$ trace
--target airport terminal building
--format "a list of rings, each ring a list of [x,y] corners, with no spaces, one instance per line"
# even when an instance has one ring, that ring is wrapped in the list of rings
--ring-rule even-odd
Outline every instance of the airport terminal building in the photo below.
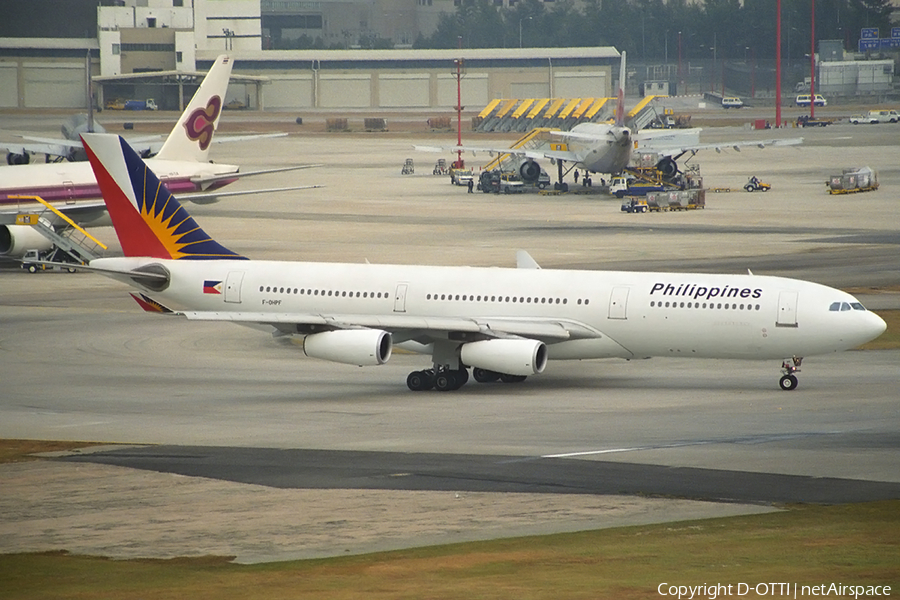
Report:
[[[64,22],[55,23],[39,5],[62,0],[30,0],[0,30],[0,108],[81,108],[86,106],[86,56],[90,56],[95,98],[102,100],[154,98],[161,109],[178,110],[218,54],[227,53],[235,58],[234,76],[225,101],[259,110],[454,108],[457,104],[457,60],[462,58],[462,105],[471,109],[485,106],[492,98],[610,96],[620,54],[612,47],[566,48],[415,50],[402,43],[392,50],[297,50],[286,48],[298,35],[353,36],[368,33],[403,41],[435,27],[441,10],[453,10],[453,0],[340,0],[100,0],[66,0]]]

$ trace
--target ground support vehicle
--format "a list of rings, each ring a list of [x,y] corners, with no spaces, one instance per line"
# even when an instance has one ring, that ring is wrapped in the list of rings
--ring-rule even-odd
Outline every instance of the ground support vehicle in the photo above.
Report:
[[[645,213],[649,211],[649,207],[646,198],[639,198],[633,197],[631,198],[627,198],[625,202],[621,205],[621,211],[628,213]]]
[[[454,185],[463,186],[467,186],[469,182],[474,180],[474,174],[472,170],[468,169],[451,168],[449,171],[451,183]]]
[[[834,119],[820,118],[812,118],[807,115],[803,115],[797,118],[797,127],[824,127],[834,123]]]
[[[858,167],[843,170],[842,174],[830,176],[828,183],[830,194],[844,194],[864,192],[877,190],[879,186],[877,178],[877,173],[869,167]]]
[[[413,158],[406,158],[403,166],[401,170],[401,174],[406,175],[415,173]]]
[[[439,158],[436,163],[433,169],[433,175],[441,175],[448,174],[448,169],[446,159],[442,158]]]
[[[651,192],[646,194],[646,201],[649,211],[654,212],[681,211],[686,210],[701,209],[705,208],[705,189],[688,189],[684,190],[663,192]]]
[[[820,94],[815,94],[814,101],[811,94],[801,94],[796,96],[795,105],[799,107],[809,107],[812,102],[818,107],[823,107],[827,105],[827,100]]]
[[[754,181],[752,178],[744,187],[744,190],[748,192],[761,191],[765,192],[771,190],[771,185],[767,183],[758,180]]]

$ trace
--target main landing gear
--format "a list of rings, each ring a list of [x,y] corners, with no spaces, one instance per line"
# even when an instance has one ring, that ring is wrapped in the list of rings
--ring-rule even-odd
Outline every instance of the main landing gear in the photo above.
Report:
[[[469,376],[467,368],[463,367],[457,369],[435,368],[411,372],[407,378],[407,385],[411,391],[422,391],[434,389],[438,391],[450,391],[457,390],[467,383]],[[479,368],[472,368],[472,376],[478,383],[489,383],[499,381],[506,383],[516,383],[525,381],[526,376],[503,374]]]
[[[793,374],[801,371],[800,368],[803,358],[795,356],[788,360],[783,361],[782,368],[783,376],[779,379],[779,384],[782,390],[789,391],[796,389],[798,385],[798,378]]]

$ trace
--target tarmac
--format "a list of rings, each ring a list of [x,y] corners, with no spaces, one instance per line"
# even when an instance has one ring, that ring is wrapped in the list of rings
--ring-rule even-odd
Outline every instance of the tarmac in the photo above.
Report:
[[[90,273],[49,272],[31,276],[10,264],[0,268],[0,438],[94,441],[113,445],[38,462],[0,466],[0,553],[60,550],[119,558],[224,555],[246,562],[330,556],[441,543],[770,511],[787,502],[841,502],[900,497],[900,414],[897,410],[900,350],[858,351],[805,359],[797,391],[781,392],[778,363],[683,359],[559,362],[519,386],[469,385],[452,394],[408,392],[404,377],[428,359],[399,353],[384,367],[360,369],[306,358],[295,343],[227,324],[186,322],[142,313],[121,284]],[[773,185],[769,193],[709,193],[705,210],[630,215],[619,211],[619,200],[600,194],[470,194],[431,172],[438,155],[415,153],[413,143],[455,143],[455,134],[424,132],[424,115],[405,115],[389,133],[322,134],[315,114],[299,127],[290,115],[225,114],[222,129],[237,131],[285,129],[290,137],[214,146],[215,161],[240,164],[243,170],[317,162],[320,168],[241,180],[234,190],[321,182],[326,188],[186,206],[205,230],[226,246],[251,258],[413,264],[513,266],[517,249],[526,249],[543,268],[739,272],[795,277],[853,290],[871,310],[900,309],[900,174],[897,125],[752,131],[740,124],[704,130],[704,141],[804,136],[803,146],[696,154],[707,186],[739,190],[752,174]],[[879,191],[846,196],[828,195],[824,184],[829,174],[864,164],[879,171]],[[3,129],[55,125],[47,115],[1,115]],[[137,116],[134,136],[165,129],[165,115]],[[509,140],[508,136],[464,134],[470,144]],[[118,251],[113,230],[99,227],[94,233]],[[416,173],[400,175],[405,158],[414,158]],[[465,156],[471,166],[489,158]]]

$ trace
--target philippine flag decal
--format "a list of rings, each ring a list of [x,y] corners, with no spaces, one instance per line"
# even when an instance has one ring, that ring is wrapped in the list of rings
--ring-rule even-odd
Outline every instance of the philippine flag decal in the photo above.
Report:
[[[222,294],[222,281],[216,280],[205,280],[203,284],[203,294]]]

